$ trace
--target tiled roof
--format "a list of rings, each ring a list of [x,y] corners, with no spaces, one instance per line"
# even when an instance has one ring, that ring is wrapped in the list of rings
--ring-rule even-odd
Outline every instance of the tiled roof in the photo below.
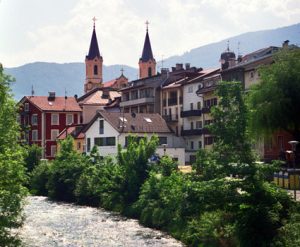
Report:
[[[112,79],[114,80],[108,81],[103,83],[103,87],[112,87],[117,81],[117,79]]]
[[[93,90],[84,95],[78,99],[79,104],[101,105],[106,105],[112,101],[117,97],[121,97],[120,93],[119,93],[115,90],[110,90],[101,88],[97,88]],[[103,91],[107,92],[109,96],[110,97],[103,97]]]
[[[149,113],[136,113],[134,117],[131,113],[108,112],[106,111],[99,111],[87,126],[83,129],[85,133],[93,123],[101,116],[116,129],[119,133],[171,133],[171,131],[167,125],[164,119],[157,113],[147,114]],[[121,120],[124,118],[124,121]]]
[[[144,44],[142,55],[143,56],[139,59],[143,62],[147,62],[152,59],[153,60],[154,60],[153,56],[152,51],[150,40],[148,32],[148,30],[147,30],[145,39]]]
[[[209,68],[211,69],[206,69],[199,72],[199,76],[193,78],[186,83],[187,84],[196,82],[200,80],[201,80],[209,75],[213,74],[218,73],[220,72],[220,68]]]
[[[48,101],[48,96],[25,96],[22,100],[22,102],[26,99],[43,111],[70,111],[81,112],[82,110],[74,97],[67,97],[65,100],[65,97],[54,97],[56,98],[52,101]]]
[[[90,46],[88,56],[87,54],[86,59],[92,60],[93,59],[96,57],[100,58],[100,54],[98,44],[95,28],[93,30]]]
[[[57,138],[58,140],[62,140],[66,138],[68,134],[69,135],[70,135],[74,138],[78,139],[82,139],[86,136],[85,135],[82,131],[82,130],[85,125],[81,125],[83,124],[80,125],[68,126],[59,134]]]

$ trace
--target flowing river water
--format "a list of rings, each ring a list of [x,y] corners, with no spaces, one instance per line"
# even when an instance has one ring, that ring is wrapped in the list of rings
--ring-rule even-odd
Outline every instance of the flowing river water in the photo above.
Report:
[[[24,209],[26,218],[23,226],[19,231],[19,235],[25,246],[32,247],[51,247],[49,246],[70,247],[101,246],[105,247],[120,246],[125,247],[162,246],[171,247],[183,246],[183,244],[162,232],[141,226],[137,220],[128,219],[117,214],[100,209],[89,207],[63,203],[59,203],[50,201],[45,197],[27,197],[28,202]]]

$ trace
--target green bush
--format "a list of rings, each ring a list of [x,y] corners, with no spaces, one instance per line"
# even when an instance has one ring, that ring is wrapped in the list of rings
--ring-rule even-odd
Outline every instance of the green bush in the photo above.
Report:
[[[48,194],[48,190],[47,186],[50,174],[50,169],[51,163],[47,161],[42,161],[39,165],[34,168],[30,175],[30,187],[29,185],[30,190],[33,195],[47,196]]]

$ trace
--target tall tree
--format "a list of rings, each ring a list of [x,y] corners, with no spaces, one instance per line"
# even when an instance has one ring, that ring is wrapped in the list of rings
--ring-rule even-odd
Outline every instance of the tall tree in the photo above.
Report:
[[[9,234],[9,229],[14,227],[21,223],[20,221],[21,217],[20,216],[22,208],[22,199],[26,194],[26,190],[23,185],[25,181],[25,172],[23,156],[24,156],[24,151],[18,142],[20,131],[19,125],[16,120],[17,118],[17,108],[10,91],[9,84],[12,80],[12,78],[4,74],[2,65],[0,63],[0,246],[13,246],[13,240]]]
[[[274,57],[274,63],[270,65],[262,67],[259,71],[260,73],[260,83],[251,87],[249,98],[249,103],[251,110],[251,129],[255,130],[254,133],[261,134],[269,134],[276,130],[284,130],[292,134],[296,140],[300,140],[300,89],[300,49],[284,49]]]
[[[214,149],[218,155],[218,162],[225,165],[231,162],[251,163],[253,160],[253,156],[251,152],[251,147],[247,130],[247,108],[245,104],[241,84],[240,82],[228,82],[224,81],[219,83],[216,92],[219,98],[219,102],[217,106],[212,109],[212,115],[214,119],[214,122],[210,128],[215,138],[215,144]]]

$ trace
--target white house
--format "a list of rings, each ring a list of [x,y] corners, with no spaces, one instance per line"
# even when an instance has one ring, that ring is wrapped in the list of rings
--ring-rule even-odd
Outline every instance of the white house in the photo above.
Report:
[[[143,137],[147,136],[149,138],[153,135],[158,135],[160,143],[157,152],[161,157],[164,153],[177,160],[179,165],[185,165],[184,142],[182,138],[177,136],[170,130],[165,121],[158,113],[127,113],[99,111],[91,121],[85,127],[83,131],[85,132],[85,148],[87,153],[89,153],[93,146],[97,146],[101,156],[116,155],[117,153],[117,147],[118,143],[125,147],[126,146],[129,135],[135,135],[139,137]]]

